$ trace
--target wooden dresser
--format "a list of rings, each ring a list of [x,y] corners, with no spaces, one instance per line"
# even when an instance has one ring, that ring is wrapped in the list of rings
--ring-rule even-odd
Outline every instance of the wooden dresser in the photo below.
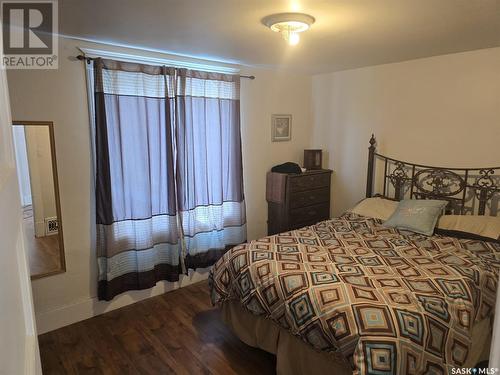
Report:
[[[295,229],[314,224],[320,221],[329,219],[330,207],[331,170],[321,169],[308,171],[301,174],[285,174],[268,172],[266,184],[266,197],[268,204],[268,235],[271,235]]]

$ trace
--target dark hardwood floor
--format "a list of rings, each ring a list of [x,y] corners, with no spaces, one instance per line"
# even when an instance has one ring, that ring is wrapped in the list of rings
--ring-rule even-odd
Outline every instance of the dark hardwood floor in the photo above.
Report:
[[[122,308],[39,336],[43,374],[218,374],[275,374],[275,357],[268,353],[245,345],[225,326],[220,317],[220,312],[211,306],[207,281],[196,284],[136,303]]]

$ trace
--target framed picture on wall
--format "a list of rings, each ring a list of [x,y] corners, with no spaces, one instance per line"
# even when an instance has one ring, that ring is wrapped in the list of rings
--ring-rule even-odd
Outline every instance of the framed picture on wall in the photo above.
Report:
[[[276,115],[272,115],[272,141],[275,142],[283,141],[287,141],[291,140],[292,115],[287,114],[283,115],[278,115],[274,114]]]

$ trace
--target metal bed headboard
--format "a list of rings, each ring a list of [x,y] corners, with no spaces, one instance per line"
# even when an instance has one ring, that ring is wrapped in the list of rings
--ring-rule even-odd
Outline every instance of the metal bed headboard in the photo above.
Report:
[[[466,168],[450,168],[422,165],[394,159],[377,153],[375,136],[371,136],[369,148],[366,197],[381,196],[398,201],[405,198],[418,199],[439,199],[448,201],[447,213],[462,215],[468,214],[497,216],[497,212],[500,211],[500,167]],[[376,166],[383,163],[383,185],[381,193],[376,193],[374,186],[376,177]]]

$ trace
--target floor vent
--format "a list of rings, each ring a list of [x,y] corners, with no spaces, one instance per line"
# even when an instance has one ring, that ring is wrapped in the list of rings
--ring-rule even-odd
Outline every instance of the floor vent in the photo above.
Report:
[[[48,235],[57,234],[58,232],[59,227],[57,217],[54,217],[50,218],[46,218],[45,221],[45,229],[46,235]]]

